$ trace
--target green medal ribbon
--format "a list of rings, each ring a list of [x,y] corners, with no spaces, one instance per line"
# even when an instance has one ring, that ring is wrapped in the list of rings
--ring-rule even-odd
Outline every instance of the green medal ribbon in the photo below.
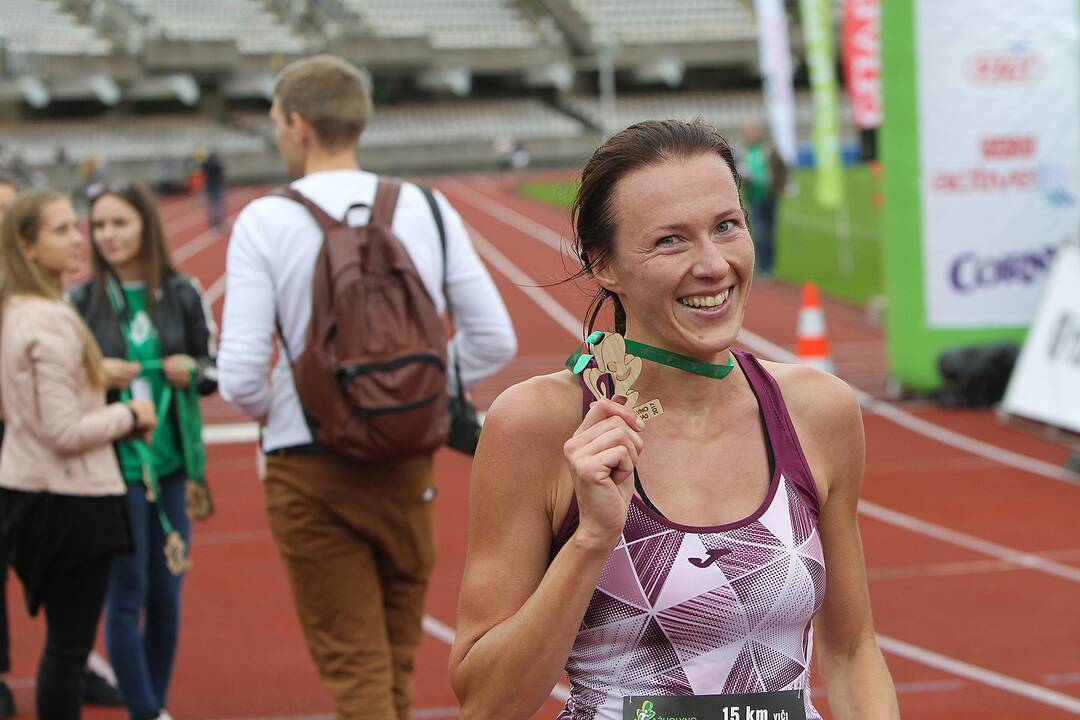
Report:
[[[161,493],[160,483],[154,468],[153,451],[148,443],[140,439],[133,438],[128,440],[139,457],[142,465],[143,482],[146,489],[147,500],[155,506],[166,540],[163,551],[166,558],[166,565],[173,575],[182,575],[190,566],[186,543],[171,523],[160,501]],[[129,341],[130,327],[125,313],[120,305],[119,288],[115,280],[110,277],[108,281],[109,298],[125,339],[127,359],[134,360],[132,348]],[[173,388],[167,383],[156,406],[156,412],[159,419],[166,417],[173,398]],[[141,362],[141,368],[159,370],[164,367],[161,359]],[[130,388],[124,388],[119,391],[120,400],[125,402],[132,399]],[[159,422],[154,431],[155,435],[163,429],[165,423]],[[194,382],[198,368],[191,368],[191,381]]]
[[[731,372],[735,364],[734,356],[730,354],[727,363],[721,364],[711,363],[625,338],[625,347],[627,352],[638,357],[694,374],[715,379],[723,379]],[[575,374],[580,374],[588,365],[593,356],[584,352],[584,348],[579,348],[566,360],[565,367]],[[586,343],[594,346],[606,337],[603,331],[595,331],[586,338]]]

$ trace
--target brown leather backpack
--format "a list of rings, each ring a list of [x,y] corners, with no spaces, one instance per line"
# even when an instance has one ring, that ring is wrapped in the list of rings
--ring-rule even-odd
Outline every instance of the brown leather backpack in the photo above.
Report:
[[[311,316],[304,353],[294,360],[281,337],[283,348],[292,365],[294,381],[305,416],[316,443],[357,460],[376,461],[430,453],[446,442],[449,427],[446,335],[442,318],[401,242],[392,232],[392,221],[401,185],[399,180],[380,178],[367,226],[349,226],[349,212],[365,204],[352,205],[340,222],[293,188],[279,188],[273,194],[299,202],[309,210],[323,231],[324,241],[315,264]]]

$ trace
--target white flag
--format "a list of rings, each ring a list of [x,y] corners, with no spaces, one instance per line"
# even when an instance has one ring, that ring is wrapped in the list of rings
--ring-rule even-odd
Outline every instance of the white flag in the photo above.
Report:
[[[781,0],[754,0],[759,32],[759,53],[763,84],[763,91],[773,143],[787,165],[794,166],[796,158],[795,114],[792,63],[790,47],[788,20]]]

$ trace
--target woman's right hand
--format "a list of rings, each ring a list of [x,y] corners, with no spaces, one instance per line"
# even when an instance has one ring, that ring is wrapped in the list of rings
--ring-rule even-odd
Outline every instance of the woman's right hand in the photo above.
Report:
[[[576,432],[564,445],[564,453],[569,466],[579,507],[580,517],[577,534],[581,540],[603,550],[609,550],[614,547],[624,528],[631,498],[634,492],[633,471],[644,445],[640,432],[644,426],[632,409],[607,399],[601,399],[593,403]]]
[[[131,434],[148,442],[157,423],[156,410],[154,405],[151,401],[144,399],[133,399],[128,401],[128,406],[135,414],[135,425]]]
[[[109,389],[117,390],[127,388],[135,378],[139,376],[141,372],[141,365],[138,363],[116,358],[103,358],[103,364],[106,375],[106,383]]]

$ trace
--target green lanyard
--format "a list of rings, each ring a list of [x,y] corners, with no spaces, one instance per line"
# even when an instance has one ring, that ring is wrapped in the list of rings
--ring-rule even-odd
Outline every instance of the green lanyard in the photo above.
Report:
[[[160,501],[161,491],[160,484],[154,469],[154,460],[152,448],[142,439],[128,439],[139,458],[142,465],[143,482],[146,489],[147,500],[155,505],[166,540],[163,551],[166,557],[166,564],[172,574],[181,575],[190,565],[186,544],[172,525]],[[120,289],[114,278],[108,277],[107,288],[110,301],[125,341],[125,352],[127,359],[134,360],[134,353],[130,341],[130,325],[127,315],[126,304],[122,305],[122,297]],[[155,430],[155,435],[165,425],[162,421],[168,412],[172,401],[173,391],[171,386],[166,384],[161,397],[156,404],[156,411],[159,422]],[[143,369],[162,369],[163,365],[162,359],[140,362]],[[131,399],[130,387],[119,390],[119,397],[123,402]]]
[[[731,372],[735,365],[734,356],[730,354],[727,363],[721,364],[710,363],[632,340],[625,339],[625,348],[628,353],[651,361],[697,375],[718,379],[723,379]],[[583,348],[579,348],[567,360],[564,366],[575,374],[580,374],[594,357],[583,352]],[[601,331],[595,331],[586,338],[586,343],[590,345],[598,344],[606,335]]]

